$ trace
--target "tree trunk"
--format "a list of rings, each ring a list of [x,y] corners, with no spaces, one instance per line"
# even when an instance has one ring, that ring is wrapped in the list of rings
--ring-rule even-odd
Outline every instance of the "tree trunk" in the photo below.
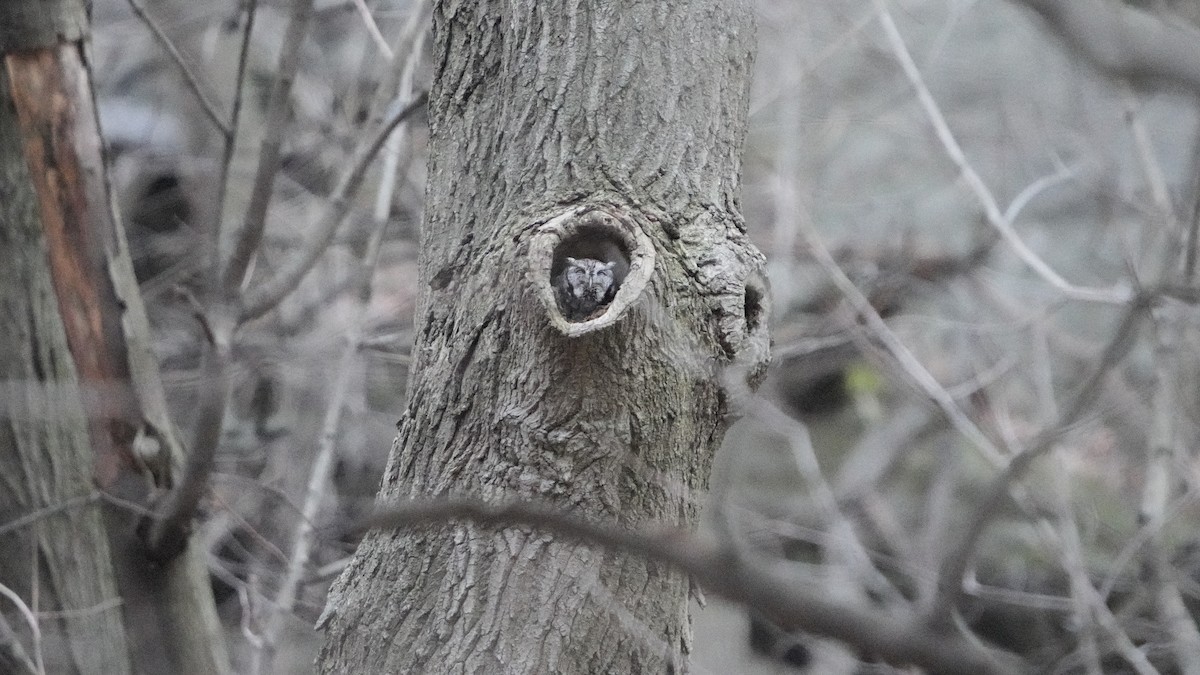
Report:
[[[89,498],[93,460],[89,445],[87,419],[80,400],[76,376],[46,259],[46,248],[40,226],[37,201],[22,152],[7,73],[0,68],[0,208],[0,248],[6,257],[0,277],[0,408],[0,528],[0,581],[28,603],[37,595],[36,611],[63,612],[60,619],[39,621],[48,672],[114,674],[131,672],[121,608],[99,507]],[[12,630],[23,639],[28,660],[36,659],[28,625],[7,600],[0,600]],[[17,517],[64,506],[23,527],[8,526]]]
[[[747,239],[739,210],[739,171],[754,40],[749,3],[714,0],[683,2],[518,2],[438,3],[434,13],[436,80],[430,101],[431,146],[413,379],[381,491],[382,500],[468,494],[491,500],[538,499],[592,517],[636,527],[657,523],[690,526],[731,412],[731,398],[756,382],[768,357],[762,258]],[[465,523],[415,532],[372,532],[333,589],[321,623],[329,632],[318,663],[323,672],[662,672],[684,668],[690,644],[687,578],[660,565],[519,527],[494,533]],[[557,307],[552,281],[568,255],[616,262],[621,287],[601,315],[570,322]]]
[[[94,487],[148,509],[154,490],[167,490],[183,455],[169,416],[149,340],[149,331],[124,238],[112,210],[86,58],[87,8],[82,0],[0,3],[0,222],[2,250],[8,255],[0,291],[0,379],[4,379],[4,426],[0,428],[0,475],[8,484],[0,497],[0,522],[30,515],[22,537],[5,541],[0,558],[1,583],[17,587],[24,600],[38,597],[43,609],[61,610],[63,644],[42,651],[63,656],[61,672],[229,672],[228,661],[208,582],[204,549],[184,543],[173,554],[151,562],[136,529],[142,514],[129,508],[110,506],[100,521]],[[38,509],[50,509],[55,515],[38,516]]]

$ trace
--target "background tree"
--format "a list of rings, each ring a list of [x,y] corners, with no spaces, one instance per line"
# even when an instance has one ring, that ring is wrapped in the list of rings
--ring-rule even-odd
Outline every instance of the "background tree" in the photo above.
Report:
[[[11,3],[1,7],[3,70],[0,74],[0,188],[0,233],[10,258],[4,270],[0,374],[6,384],[0,462],[6,487],[0,509],[8,542],[0,559],[0,580],[8,600],[22,606],[20,633],[33,639],[31,655],[19,655],[19,641],[6,641],[8,660],[16,671],[114,673],[192,668],[217,674],[229,670],[200,548],[183,543],[176,555],[155,561],[136,530],[155,490],[170,489],[172,466],[182,458],[149,343],[150,337],[124,239],[112,211],[84,43],[88,29],[87,9],[83,2]],[[105,527],[101,526],[101,503],[108,503]],[[39,621],[37,612],[49,612],[50,621]]]

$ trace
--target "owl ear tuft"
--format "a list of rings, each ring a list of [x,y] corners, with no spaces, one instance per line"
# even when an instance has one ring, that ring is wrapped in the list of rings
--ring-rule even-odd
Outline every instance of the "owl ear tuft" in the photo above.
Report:
[[[613,270],[615,266],[615,261],[611,261],[602,265],[602,269],[609,270]]]
[[[577,266],[579,262],[577,259],[568,256],[564,259],[568,265]]]

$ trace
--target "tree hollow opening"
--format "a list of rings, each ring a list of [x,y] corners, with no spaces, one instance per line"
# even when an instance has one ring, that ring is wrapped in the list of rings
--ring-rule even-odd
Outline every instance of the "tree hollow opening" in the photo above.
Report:
[[[611,325],[638,299],[653,272],[655,256],[653,242],[627,214],[599,207],[577,206],[551,219],[538,228],[530,249],[529,274],[550,321],[563,334],[574,337]]]

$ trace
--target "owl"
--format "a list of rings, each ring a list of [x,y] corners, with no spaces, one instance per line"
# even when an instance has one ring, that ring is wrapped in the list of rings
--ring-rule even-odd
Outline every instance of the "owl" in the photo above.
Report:
[[[563,269],[556,279],[555,284],[560,308],[567,319],[573,321],[585,320],[603,306],[610,302],[615,294],[617,288],[614,272],[615,262],[604,262],[590,258],[578,259],[567,257]]]

